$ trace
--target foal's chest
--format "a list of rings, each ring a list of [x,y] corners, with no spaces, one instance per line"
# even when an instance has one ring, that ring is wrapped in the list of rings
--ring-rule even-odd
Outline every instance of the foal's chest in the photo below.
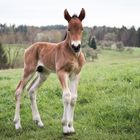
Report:
[[[80,71],[82,67],[81,65],[80,67],[78,60],[75,60],[67,62],[64,66],[65,71],[69,73],[73,73],[78,74]]]
[[[81,54],[77,57],[78,56],[69,55],[71,54],[63,55],[62,59],[56,59],[58,60],[56,64],[56,71],[62,70],[68,73],[73,73],[78,74],[81,70],[81,69],[85,62],[85,59],[83,53],[79,53]]]

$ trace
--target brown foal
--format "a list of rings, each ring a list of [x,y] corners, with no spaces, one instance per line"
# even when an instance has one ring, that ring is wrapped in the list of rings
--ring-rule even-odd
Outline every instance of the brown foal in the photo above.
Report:
[[[25,86],[35,73],[36,73],[36,77],[35,78],[30,85],[29,84],[28,91],[30,96],[32,113],[33,119],[37,124],[40,128],[44,126],[40,117],[36,101],[36,92],[35,92],[43,82],[47,79],[48,75],[52,72],[56,72],[60,81],[63,93],[63,101],[64,109],[62,121],[63,129],[63,133],[68,134],[66,133],[71,133],[75,132],[73,125],[74,108],[76,103],[77,97],[77,87],[80,75],[80,72],[82,67],[85,62],[85,59],[80,47],[81,47],[81,42],[82,34],[83,30],[82,21],[85,17],[85,11],[82,7],[82,9],[78,17],[77,15],[70,16],[67,10],[64,11],[64,16],[65,18],[68,22],[68,26],[67,35],[65,40],[59,43],[38,42],[32,45],[28,48],[25,50],[24,59],[24,72],[23,76],[16,89],[15,95],[16,101],[16,105],[14,121],[16,130],[21,128],[20,117],[20,102],[21,94]]]

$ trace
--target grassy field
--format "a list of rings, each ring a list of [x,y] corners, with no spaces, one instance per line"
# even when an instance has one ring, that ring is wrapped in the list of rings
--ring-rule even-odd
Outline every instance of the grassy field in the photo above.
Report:
[[[52,74],[49,78],[38,91],[38,96],[37,100],[40,113],[45,126],[46,127],[42,129],[37,127],[32,120],[29,97],[26,90],[22,96],[21,113],[21,118],[22,130],[18,131],[14,129],[13,121],[15,105],[14,95],[14,91],[17,84],[21,76],[22,71],[21,69],[11,70],[6,70],[0,71],[0,139],[5,140],[28,140],[32,139],[41,140],[60,140],[64,139],[79,140],[136,140],[140,139],[140,49],[136,49],[131,55],[127,52],[120,52],[108,50],[104,50],[94,62],[87,63],[83,69],[81,75],[81,79],[80,84],[78,90],[79,94],[75,112],[75,121],[74,123],[76,131],[76,134],[69,136],[63,136],[61,124],[61,120],[63,109],[61,97],[62,96],[60,87],[59,83],[55,74]]]

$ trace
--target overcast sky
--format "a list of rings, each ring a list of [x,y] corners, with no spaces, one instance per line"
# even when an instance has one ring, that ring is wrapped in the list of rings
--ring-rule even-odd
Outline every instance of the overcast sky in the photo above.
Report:
[[[67,25],[67,23],[64,18],[63,13],[66,7],[71,15],[75,13],[78,15],[82,7],[85,8],[86,12],[86,17],[84,21],[83,22],[84,26],[100,26],[104,25],[114,27],[114,26],[119,27],[123,25],[130,27],[133,25],[136,27],[140,27],[140,0],[0,0],[0,23],[14,24],[19,25],[19,24],[36,25],[34,26],[51,25],[60,24]]]

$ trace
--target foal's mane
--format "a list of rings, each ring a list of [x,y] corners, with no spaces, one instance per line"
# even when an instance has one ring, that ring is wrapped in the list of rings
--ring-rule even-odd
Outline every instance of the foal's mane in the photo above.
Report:
[[[64,36],[63,41],[66,39],[67,35],[67,31],[66,31]]]
[[[75,14],[70,18],[77,18],[79,17]]]

